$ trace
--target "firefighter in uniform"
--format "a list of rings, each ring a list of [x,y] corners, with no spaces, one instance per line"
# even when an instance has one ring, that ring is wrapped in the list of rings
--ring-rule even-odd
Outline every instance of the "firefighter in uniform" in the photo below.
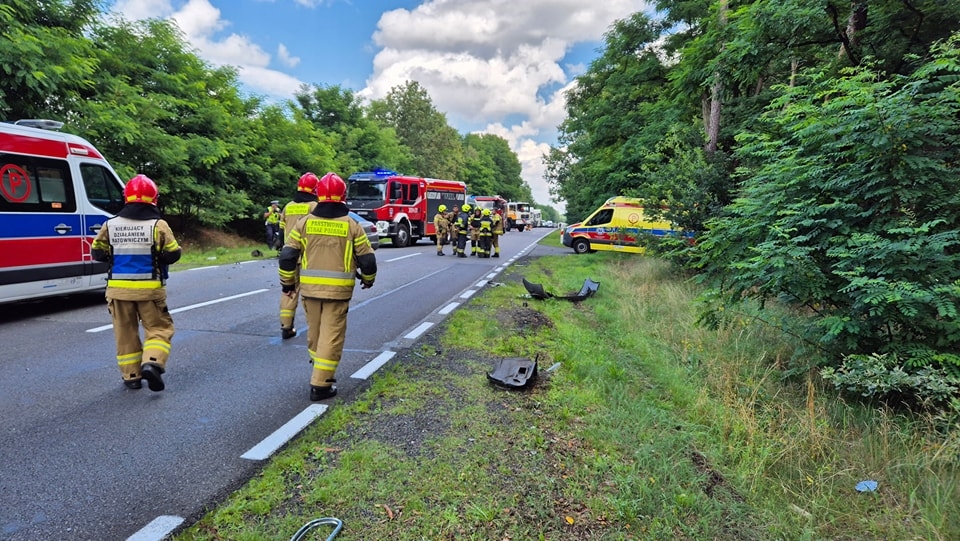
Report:
[[[483,209],[481,215],[479,226],[479,257],[484,258],[490,258],[493,222],[490,209]]]
[[[499,209],[491,214],[491,218],[493,223],[492,230],[491,243],[493,250],[492,258],[499,258],[500,254],[499,237],[504,234],[504,227],[503,223],[502,210]]]
[[[281,221],[280,216],[279,200],[273,200],[270,207],[268,207],[264,213],[266,239],[268,250],[279,249],[275,240],[281,231],[280,226]]]
[[[456,220],[455,226],[457,231],[457,238],[456,251],[457,257],[467,257],[465,251],[469,228],[470,214],[470,205],[465,203],[461,208],[461,211]]]
[[[298,220],[312,211],[317,204],[317,186],[320,180],[313,172],[308,172],[300,177],[294,199],[286,204],[280,214],[280,227],[283,232],[292,230]],[[299,283],[295,283],[294,295],[280,294],[280,317],[281,335],[284,340],[296,336],[296,330],[294,324],[295,314],[298,306],[299,290]]]
[[[470,218],[469,226],[470,224],[471,248],[471,256],[478,256],[480,251],[479,248],[479,235],[480,223],[482,216],[482,208],[478,206],[473,209],[473,214]]]
[[[376,278],[377,266],[374,252],[362,227],[349,216],[345,200],[346,184],[337,174],[328,173],[321,178],[317,188],[318,203],[312,212],[298,221],[289,232],[288,238],[279,258],[279,275],[283,293],[294,295],[298,276],[308,325],[307,345],[313,367],[310,383],[310,401],[317,401],[335,396],[337,392],[334,376],[342,355],[345,338],[349,302],[354,292],[355,280],[358,276],[363,289],[372,287]]]
[[[168,224],[162,217],[157,207],[158,190],[156,184],[143,174],[132,178],[124,187],[125,205],[116,216],[108,220],[98,232],[92,244],[91,256],[96,260],[109,263],[106,298],[113,325],[116,344],[116,357],[123,382],[128,389],[140,389],[145,378],[151,391],[162,391],[165,386],[161,376],[165,371],[174,332],[173,322],[166,303],[165,279],[167,266],[180,260],[181,249]],[[142,322],[144,338],[142,343],[139,330]]]
[[[434,218],[436,245],[437,243],[437,256],[444,256],[443,246],[446,242],[448,234],[449,222],[446,215],[446,206],[442,204],[438,206],[438,211]]]
[[[457,218],[460,212],[460,207],[456,204],[450,211],[445,214],[449,225],[448,230],[449,239],[454,255],[456,255],[456,250],[458,235],[456,223]]]

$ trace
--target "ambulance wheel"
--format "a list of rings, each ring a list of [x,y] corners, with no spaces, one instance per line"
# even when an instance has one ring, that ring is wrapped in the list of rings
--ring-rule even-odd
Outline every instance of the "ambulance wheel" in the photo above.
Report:
[[[396,234],[392,238],[392,242],[394,246],[400,248],[408,246],[411,240],[409,227],[405,222],[398,225]]]
[[[581,238],[573,240],[572,247],[575,253],[580,254],[584,254],[590,252],[590,245],[588,240]]]

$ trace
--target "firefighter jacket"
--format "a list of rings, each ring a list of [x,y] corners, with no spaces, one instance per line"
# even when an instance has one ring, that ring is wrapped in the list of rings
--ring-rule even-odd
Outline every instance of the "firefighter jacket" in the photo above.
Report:
[[[128,203],[118,215],[108,220],[98,232],[92,246],[91,255],[96,260],[110,263],[106,296],[112,299],[133,301],[162,299],[165,295],[164,284],[166,267],[180,259],[181,249],[166,221],[162,219],[157,208],[152,205],[143,203]]]
[[[290,231],[299,219],[308,214],[315,208],[318,202],[317,197],[312,193],[299,191],[294,195],[294,199],[285,205],[280,214],[280,224],[281,230]]]
[[[469,223],[471,216],[469,213],[461,211],[457,218],[456,223],[456,227],[460,235],[466,235],[468,232]]]
[[[362,281],[371,284],[375,281],[377,268],[374,252],[362,227],[348,215],[348,209],[344,203],[319,203],[311,213],[301,218],[288,233],[286,243],[279,256],[279,278],[285,292],[293,289],[299,271],[300,292],[303,297],[324,300],[348,300],[352,298],[357,272]]]
[[[449,227],[449,222],[447,218],[445,213],[438,212],[434,218],[434,223],[436,230],[437,234],[441,234],[446,233]]]
[[[479,230],[482,217],[482,214],[473,213],[470,218],[470,228],[473,230]]]
[[[493,230],[493,222],[492,217],[488,216],[482,216],[479,222],[478,230],[481,236],[492,236]]]
[[[491,217],[493,224],[492,229],[492,233],[496,235],[504,235],[503,218],[499,213],[493,213]]]

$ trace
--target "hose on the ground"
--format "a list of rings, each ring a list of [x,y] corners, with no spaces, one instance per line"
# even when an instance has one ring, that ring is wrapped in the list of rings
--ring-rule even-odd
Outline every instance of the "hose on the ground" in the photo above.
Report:
[[[342,528],[343,522],[339,519],[332,517],[325,517],[312,520],[301,527],[293,536],[290,541],[302,541],[310,530],[322,525],[334,525],[335,527],[334,531],[326,538],[326,541],[332,541]]]

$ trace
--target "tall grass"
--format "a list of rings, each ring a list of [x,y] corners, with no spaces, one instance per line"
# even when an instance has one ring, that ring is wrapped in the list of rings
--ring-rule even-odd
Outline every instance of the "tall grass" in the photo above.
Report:
[[[781,365],[797,351],[790,339],[746,313],[731,316],[716,329],[696,325],[698,288],[672,274],[668,265],[655,259],[614,253],[544,258],[513,266],[502,287],[490,288],[449,319],[442,335],[398,356],[356,403],[338,404],[250,485],[182,535],[181,539],[272,539],[315,517],[333,513],[345,520],[341,539],[725,539],[960,539],[960,518],[957,514],[959,433],[930,414],[907,414],[844,401],[812,373],[786,380]],[[537,357],[541,370],[559,363],[559,369],[541,375],[531,392],[495,391],[484,379],[493,357]],[[602,283],[598,294],[581,303],[530,300],[519,283],[520,274],[554,292],[576,291],[587,276]],[[856,492],[856,483],[869,479],[879,481],[875,492]]]

